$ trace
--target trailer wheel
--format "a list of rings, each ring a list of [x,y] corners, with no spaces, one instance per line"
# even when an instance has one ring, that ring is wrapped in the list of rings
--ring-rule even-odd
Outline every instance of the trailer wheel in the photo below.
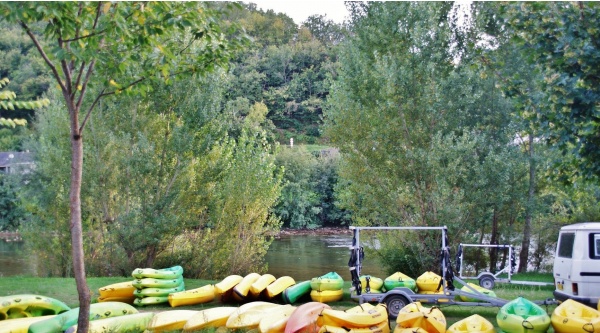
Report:
[[[388,317],[392,319],[396,319],[398,315],[400,310],[408,304],[410,303],[406,297],[401,295],[393,295],[386,298],[385,302],[387,306],[388,313]]]
[[[487,289],[493,289],[495,285],[495,281],[493,277],[488,275],[480,277],[479,281],[479,285],[484,288]]]

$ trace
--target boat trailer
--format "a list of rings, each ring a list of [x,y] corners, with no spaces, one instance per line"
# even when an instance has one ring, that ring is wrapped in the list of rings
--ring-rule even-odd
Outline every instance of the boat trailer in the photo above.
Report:
[[[359,304],[370,302],[386,303],[390,318],[396,318],[400,310],[409,303],[416,302],[451,305],[501,307],[510,301],[501,298],[488,296],[477,290],[459,277],[455,276],[450,259],[450,248],[448,240],[448,231],[446,226],[436,227],[361,227],[349,226],[353,233],[353,240],[350,249],[350,259],[348,264],[352,278],[352,286],[350,290],[350,298],[358,300]],[[383,293],[362,292],[360,279],[364,250],[360,243],[360,230],[412,230],[435,231],[441,232],[441,280],[438,290],[439,294],[424,294],[416,293],[408,287],[398,287]],[[554,300],[549,299],[535,303],[546,305],[555,304]],[[464,285],[468,291],[458,289],[454,286],[455,282]],[[459,301],[461,295],[477,301]]]
[[[553,283],[530,281],[524,281],[512,280],[511,276],[515,271],[516,263],[514,249],[512,245],[507,245],[503,244],[499,245],[491,244],[464,244],[460,243],[457,253],[457,258],[458,276],[462,279],[477,279],[480,286],[486,289],[494,289],[495,282],[535,286],[550,286],[554,285]],[[466,276],[463,274],[464,266],[463,262],[465,249],[470,247],[503,249],[508,250],[508,257],[510,261],[510,265],[507,265],[495,273],[489,272],[482,272],[475,276]],[[507,277],[501,277],[499,276],[506,273]]]

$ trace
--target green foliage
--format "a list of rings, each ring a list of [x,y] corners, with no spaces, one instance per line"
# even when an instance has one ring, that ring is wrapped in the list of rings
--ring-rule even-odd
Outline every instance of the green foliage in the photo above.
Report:
[[[22,204],[21,203],[17,193],[19,185],[18,180],[13,177],[0,173],[0,231],[14,231],[18,230],[21,224],[27,215]]]
[[[600,37],[600,31],[597,27],[597,23],[600,18],[600,11],[597,3],[560,3],[520,3],[512,4],[506,8],[505,17],[509,32],[530,64],[536,64],[544,77],[540,81],[542,97],[538,108],[529,114],[535,120],[534,124],[551,146],[563,152],[563,156],[556,164],[561,172],[554,175],[562,181],[574,182],[573,175],[596,179],[600,172],[599,156],[600,140],[598,136],[598,104],[600,100],[598,55],[600,51],[596,42]],[[567,153],[572,154],[572,158],[565,158]],[[514,76],[513,81],[518,82],[519,78]]]
[[[22,101],[16,100],[16,94],[12,91],[4,89],[9,82],[9,78],[0,78],[0,90],[0,100],[0,109],[6,110],[25,109],[34,109],[43,107],[48,105],[49,103],[48,99],[45,99],[33,101]],[[19,126],[23,126],[28,122],[24,119],[12,119],[8,118],[0,117],[0,126],[13,127]]]
[[[354,223],[359,225],[448,226],[453,242],[475,238],[480,242],[491,235],[491,241],[513,240],[520,235],[514,231],[524,211],[523,199],[526,186],[526,165],[519,147],[512,144],[516,130],[511,114],[512,106],[502,95],[490,73],[472,63],[474,58],[464,58],[456,65],[451,45],[454,34],[451,8],[441,3],[392,3],[367,3],[353,8],[355,35],[342,47],[338,80],[333,84],[325,115],[325,133],[340,150],[344,159],[339,171],[343,180],[337,188],[342,207],[352,212]],[[439,242],[428,238],[419,240],[397,236],[382,246],[382,254],[390,261],[390,269],[406,266],[403,270],[417,271],[433,270],[438,261]],[[417,253],[422,259],[407,260]]]
[[[276,207],[275,212],[281,219],[285,227],[296,228],[305,228],[312,229],[321,226],[321,222],[318,217],[321,212],[319,195],[316,191],[315,176],[317,161],[316,157],[300,146],[287,149],[282,149],[277,155],[277,164],[285,170],[284,181],[285,181],[280,201]]]
[[[220,73],[210,76],[153,88],[154,93],[146,99],[123,98],[118,101],[103,103],[90,119],[84,170],[87,177],[82,193],[83,217],[86,243],[86,267],[91,275],[126,275],[137,267],[165,267],[177,264],[184,266],[188,276],[222,276],[228,274],[263,270],[263,258],[269,243],[267,235],[279,227],[279,222],[269,211],[279,195],[279,178],[269,146],[262,135],[260,127],[260,105],[251,111],[253,120],[240,125],[240,133],[234,138],[227,138],[225,129],[230,121],[220,108],[223,83],[219,84]],[[67,133],[57,129],[66,116],[56,103],[36,124],[40,136],[32,143],[31,150],[42,153],[28,197],[35,201],[34,221],[27,227],[50,235],[43,241],[28,237],[27,241],[38,249],[46,248],[53,252],[60,251],[61,242],[46,243],[55,236],[52,232],[53,228],[69,230],[57,221],[68,221],[68,206],[59,212],[57,202],[69,202],[64,187],[69,175],[63,166],[70,150],[56,143]],[[62,274],[70,269],[69,261],[48,260],[48,265],[57,269],[45,272],[50,275]],[[214,90],[208,89],[201,93],[189,93],[212,82]],[[238,257],[235,266],[231,260]]]

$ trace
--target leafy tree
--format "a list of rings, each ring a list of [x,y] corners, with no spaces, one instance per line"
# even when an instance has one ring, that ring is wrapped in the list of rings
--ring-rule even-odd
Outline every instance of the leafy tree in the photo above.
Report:
[[[319,40],[322,44],[330,46],[335,45],[341,42],[345,39],[347,32],[343,27],[335,23],[334,21],[327,19],[326,15],[310,15],[302,24],[302,28],[306,28],[310,32],[311,36]]]
[[[286,227],[301,229],[302,228],[313,229],[321,226],[321,221],[317,218],[321,212],[319,205],[320,200],[319,195],[316,191],[314,174],[316,170],[317,159],[303,147],[295,147],[293,148],[284,148],[277,155],[277,164],[285,170],[284,179],[284,184],[280,201],[275,208],[275,212],[280,218]]]
[[[538,65],[544,78],[541,82],[544,103],[530,113],[538,130],[551,146],[567,154],[557,161],[560,173],[556,175],[564,181],[573,181],[573,175],[580,175],[586,178],[596,178],[600,173],[599,155],[600,149],[600,138],[598,134],[598,104],[600,100],[598,55],[600,51],[597,42],[600,38],[600,32],[597,28],[597,23],[600,18],[600,11],[597,3],[589,2],[568,3],[556,2],[554,3],[517,3],[506,6],[504,16],[510,35],[519,44],[529,63]]]
[[[80,310],[78,328],[87,333],[90,298],[90,293],[85,281],[81,212],[81,192],[83,161],[83,132],[90,114],[102,97],[123,93],[144,92],[151,86],[145,84],[155,80],[169,81],[177,74],[194,71],[202,72],[225,64],[238,43],[236,38],[227,40],[218,23],[213,18],[218,15],[203,3],[103,3],[59,3],[7,2],[0,5],[3,20],[19,24],[31,39],[50,70],[62,93],[69,118],[72,152],[70,200],[70,213],[71,239],[75,277],[80,298]],[[49,41],[45,49],[34,31],[39,25],[43,30],[43,36]],[[97,84],[96,96],[87,94],[90,84]]]
[[[339,64],[338,79],[333,85],[325,115],[326,125],[325,133],[340,150],[344,158],[340,171],[344,186],[338,194],[344,207],[353,213],[354,223],[368,225],[448,226],[454,241],[468,239],[481,240],[491,234],[491,241],[498,242],[517,236],[511,232],[524,208],[522,204],[525,171],[521,151],[511,143],[516,131],[511,115],[512,105],[505,100],[490,73],[473,65],[472,59],[465,56],[458,63],[453,50],[456,34],[452,10],[447,3],[370,3],[353,5],[352,37],[342,46]],[[401,238],[391,237],[382,243],[382,256],[389,256],[391,266],[404,262],[407,271],[435,270],[440,240],[432,235]],[[391,248],[397,250],[402,243],[400,253],[385,250]],[[408,261],[417,253],[418,259]]]

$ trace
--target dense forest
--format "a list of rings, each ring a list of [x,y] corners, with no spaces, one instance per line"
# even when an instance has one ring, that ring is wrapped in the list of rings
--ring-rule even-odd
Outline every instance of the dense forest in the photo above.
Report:
[[[600,220],[599,94],[599,5],[595,3],[475,2],[468,6],[445,2],[349,2],[350,20],[341,25],[317,14],[298,24],[285,14],[261,10],[251,3],[186,3],[206,19],[174,15],[178,2],[146,12],[136,4],[46,4],[34,9],[12,3],[1,5],[0,66],[0,151],[28,151],[34,155],[35,167],[30,173],[0,175],[0,230],[22,232],[30,249],[42,257],[40,270],[51,277],[76,275],[72,249],[73,201],[72,149],[73,123],[85,129],[80,200],[80,219],[86,272],[93,275],[126,274],[134,268],[182,264],[189,275],[207,278],[262,270],[271,237],[278,229],[362,226],[447,226],[455,243],[515,244],[519,250],[519,271],[548,269],[545,259],[552,250],[559,227],[570,223]],[[437,238],[410,234],[378,236],[382,246],[376,254],[384,258],[390,271],[418,272],[433,269],[439,249]],[[119,43],[97,39],[88,24],[107,25],[98,35],[114,30]],[[83,13],[98,17],[110,13],[123,20],[110,23],[83,17]],[[484,265],[495,267],[502,255],[491,250]],[[69,100],[83,112],[74,123]],[[61,65],[50,70],[52,60]]]

